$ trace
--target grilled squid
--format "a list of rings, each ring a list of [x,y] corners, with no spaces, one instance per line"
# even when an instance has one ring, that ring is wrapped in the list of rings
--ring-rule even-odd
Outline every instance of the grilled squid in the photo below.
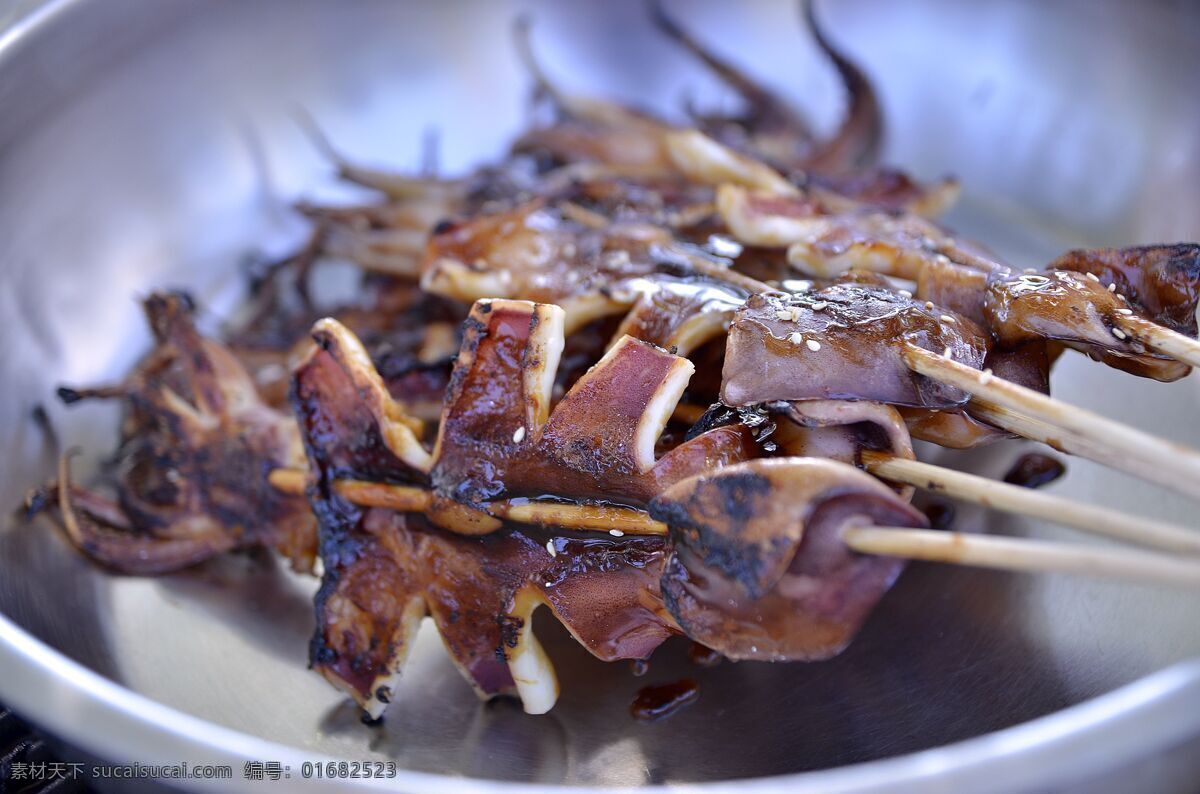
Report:
[[[315,560],[315,521],[303,498],[277,492],[267,480],[272,469],[297,465],[304,460],[299,435],[292,418],[263,404],[249,375],[225,347],[200,335],[193,324],[191,299],[177,293],[154,293],[142,304],[157,346],[122,385],[99,389],[59,389],[67,403],[93,397],[119,398],[127,405],[116,466],[116,500],[70,484],[65,462],[57,485],[37,500],[45,506],[58,508],[71,541],[88,556],[117,571],[140,575],[172,572],[234,549],[262,546],[276,549],[298,570],[310,570]]]
[[[732,659],[779,660],[824,660],[842,651],[905,566],[901,560],[855,554],[839,540],[843,528],[868,524],[910,527],[927,527],[926,518],[876,479],[845,464],[815,459],[786,458],[748,462],[679,482],[651,503],[651,515],[668,524],[674,546],[662,577],[662,594],[668,610],[688,636]]]
[[[420,617],[432,615],[458,667],[483,696],[516,691],[529,711],[545,711],[554,701],[553,670],[529,628],[533,609],[545,604],[584,646],[603,659],[642,658],[677,628],[659,604],[657,583],[667,548],[661,536],[581,535],[586,528],[615,527],[676,481],[758,455],[754,438],[742,424],[714,428],[657,455],[656,442],[693,370],[688,360],[625,336],[557,402],[551,390],[563,341],[563,314],[559,307],[496,299],[477,303],[469,317],[433,449],[421,439],[420,429],[389,394],[361,344],[333,319],[320,322],[314,329],[315,347],[296,371],[293,400],[307,448],[312,506],[319,519],[324,576],[317,600],[317,628],[311,651],[312,664],[375,716],[382,712]]]

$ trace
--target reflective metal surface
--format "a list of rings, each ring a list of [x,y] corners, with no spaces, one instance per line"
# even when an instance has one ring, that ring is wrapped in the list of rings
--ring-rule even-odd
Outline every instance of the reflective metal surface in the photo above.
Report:
[[[691,666],[681,644],[663,647],[644,678],[593,660],[550,624],[539,626],[563,678],[563,701],[548,717],[528,717],[506,701],[482,706],[445,660],[435,635],[423,633],[385,725],[373,728],[304,664],[313,585],[264,558],[238,556],[160,581],[113,577],[89,567],[44,523],[0,528],[0,699],[86,749],[118,760],[391,758],[406,772],[388,785],[412,791],[494,789],[503,783],[625,786],[735,781],[739,791],[994,790],[1192,790],[1200,770],[1200,601],[1192,594],[1053,576],[1021,576],[914,564],[845,655],[821,664]],[[444,166],[451,171],[496,155],[523,124],[526,83],[510,47],[509,26],[518,10],[534,10],[536,43],[549,67],[569,85],[673,109],[685,92],[708,104],[729,98],[649,28],[640,2],[378,2],[115,0],[108,2],[14,3],[0,14],[0,303],[7,338],[0,364],[0,505],[11,505],[51,470],[46,441],[29,416],[44,403],[63,439],[97,457],[112,447],[116,416],[99,407],[65,410],[52,401],[55,384],[101,380],[123,371],[146,347],[135,297],[154,285],[187,285],[217,315],[237,301],[244,255],[285,250],[304,230],[286,206],[296,196],[347,197],[294,122],[298,107],[315,115],[343,150],[368,161],[411,169],[426,128],[440,131]],[[1193,80],[1200,71],[1200,8],[1184,3],[1056,3],[848,0],[820,5],[835,39],[863,63],[880,88],[889,125],[887,159],[925,176],[958,173],[968,197],[948,223],[1019,261],[1038,265],[1069,245],[1200,239],[1200,109]],[[836,81],[801,30],[791,2],[679,2],[693,27],[831,125],[840,109]],[[1165,436],[1200,446],[1198,377],[1167,386],[1130,378],[1071,356],[1054,372],[1056,394]],[[1200,526],[1185,500],[1073,460],[1057,493]],[[637,688],[688,674],[702,681],[700,702],[661,724],[636,724],[626,710]],[[1069,535],[962,509],[959,526],[1046,537]],[[947,460],[999,475],[1023,448],[1014,444]]]

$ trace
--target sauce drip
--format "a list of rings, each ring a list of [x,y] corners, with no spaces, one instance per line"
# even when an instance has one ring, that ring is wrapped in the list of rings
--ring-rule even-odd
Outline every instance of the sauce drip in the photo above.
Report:
[[[720,663],[723,657],[720,653],[698,642],[693,642],[690,647],[688,653],[690,659],[692,663],[702,667],[712,667]]]
[[[631,716],[642,721],[656,721],[667,717],[697,700],[699,696],[699,684],[690,678],[662,685],[644,687],[639,691],[630,707]]]
[[[1065,473],[1065,465],[1056,458],[1041,453],[1028,453],[1019,458],[1005,475],[1003,479],[1008,483],[1029,488],[1037,488],[1055,481]]]
[[[932,528],[939,530],[946,530],[950,528],[954,521],[956,513],[954,505],[943,501],[932,501],[924,507],[923,511],[928,519]]]

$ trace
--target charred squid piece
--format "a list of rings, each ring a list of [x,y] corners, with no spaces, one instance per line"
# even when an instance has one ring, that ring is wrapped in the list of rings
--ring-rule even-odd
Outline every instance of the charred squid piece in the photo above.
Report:
[[[844,172],[872,165],[878,156],[883,134],[884,123],[878,100],[869,80],[859,67],[834,47],[817,21],[812,0],[806,0],[801,4],[806,23],[820,48],[835,66],[847,91],[849,104],[841,125],[832,138],[822,143],[805,159],[804,167],[815,172],[833,173]]]
[[[1048,271],[1062,270],[1095,275],[1104,286],[1115,285],[1115,292],[1123,296],[1137,313],[1167,328],[1193,338],[1197,336],[1197,304],[1200,299],[1200,245],[1193,243],[1181,243],[1170,245],[1154,245],[1115,249],[1072,250],[1064,254],[1047,266]]]
[[[430,240],[422,286],[429,291],[459,300],[481,300],[494,297],[553,303],[564,309],[564,332],[569,335],[605,317],[631,312],[619,334],[629,333],[642,340],[685,353],[720,334],[747,291],[734,283],[715,281],[713,275],[736,280],[720,259],[675,240],[668,230],[640,222],[586,225],[567,210],[549,207],[540,198],[510,211],[449,224]],[[660,275],[664,272],[680,273],[682,277]]]
[[[422,618],[432,611],[456,665],[483,697],[511,691],[513,684],[504,661],[495,656],[502,643],[497,616],[504,613],[507,599],[522,581],[521,548],[506,542],[488,543],[486,548],[455,549],[456,539],[433,530],[417,515],[359,506],[348,499],[346,483],[379,482],[427,487],[428,454],[418,443],[411,426],[386,399],[382,384],[356,338],[333,320],[325,320],[315,329],[318,345],[294,373],[293,401],[308,453],[311,504],[320,524],[320,548],[324,571],[315,603],[317,626],[310,648],[310,664],[332,683],[352,696],[372,719],[380,716],[386,707]],[[441,589],[432,589],[430,577],[446,579]],[[481,562],[495,556],[497,566],[484,566]],[[516,560],[516,573],[503,569]]]
[[[605,220],[603,225],[641,223],[670,228],[700,240],[723,229],[715,216],[714,193],[712,186],[696,183],[679,175],[646,176],[626,173],[620,169],[590,164],[576,164],[548,173],[536,189],[536,193],[563,208],[582,209],[592,214],[592,218]]]
[[[499,534],[478,539],[439,532],[417,515],[353,505],[328,486],[328,478],[320,474],[312,502],[320,519],[321,553],[326,568],[315,601],[317,627],[310,645],[310,664],[331,683],[354,698],[369,718],[378,719],[387,707],[422,619],[428,614],[434,619],[452,661],[482,698],[513,692],[516,687],[501,651],[505,647],[501,621],[512,595],[549,556],[540,545],[518,536]]]
[[[747,108],[741,116],[696,117],[700,130],[735,150],[753,153],[784,172],[799,168],[812,171],[805,180],[811,187],[836,193],[862,204],[890,209],[907,209],[930,218],[942,214],[957,200],[960,190],[958,181],[949,177],[929,186],[920,185],[899,170],[884,168],[846,171],[842,159],[848,157],[852,163],[875,160],[882,127],[878,106],[868,82],[856,67],[832,48],[813,18],[811,4],[807,10],[809,24],[823,49],[839,68],[851,96],[851,108],[840,134],[814,152],[815,143],[807,120],[787,102],[708,49],[667,13],[661,0],[650,3],[652,18],[659,29],[706,65],[741,97]],[[833,172],[826,168],[830,165],[839,165]]]
[[[967,403],[968,393],[912,373],[901,354],[906,342],[942,354],[970,367],[981,370],[989,345],[984,333],[970,321],[888,289],[866,284],[840,283],[815,291],[785,295],[753,295],[736,314],[729,332],[723,375],[722,402],[733,407],[764,402],[810,400],[863,400],[927,408],[952,409]]]
[[[737,184],[760,190],[785,194],[795,192],[790,183],[769,166],[755,158],[742,154],[696,130],[678,129],[648,114],[633,110],[612,102],[567,95],[548,80],[533,56],[528,38],[529,20],[522,20],[517,27],[518,50],[534,78],[540,93],[550,97],[564,119],[553,126],[537,129],[527,133],[514,144],[513,153],[532,155],[555,166],[577,163],[591,163],[622,169],[630,176],[636,173],[645,179],[681,175],[701,185]]]
[[[554,374],[563,345],[562,312],[558,307],[508,300],[476,303],[467,324],[467,332],[446,400],[431,477],[435,491],[433,520],[459,532],[492,531],[495,519],[476,518],[473,524],[459,510],[441,514],[438,501],[486,514],[495,500],[551,495],[558,498],[613,501],[639,507],[678,479],[753,455],[753,444],[743,426],[724,427],[693,439],[656,458],[655,444],[695,369],[689,361],[646,343],[624,336],[586,373],[550,412]]]
[[[687,280],[661,277],[634,286],[639,296],[617,330],[614,340],[627,336],[671,350],[682,356],[687,356],[706,343],[724,334],[736,311],[744,301],[743,293],[726,285],[698,279]]]
[[[482,216],[443,227],[429,241],[421,284],[426,291],[468,302],[490,298],[516,298],[559,303],[567,313],[569,332],[601,317],[622,312],[628,305],[605,294],[603,289],[617,281],[652,273],[657,266],[648,256],[649,243],[670,241],[670,235],[664,230],[639,224],[626,230],[590,229],[566,218],[539,199],[501,213]]]
[[[954,259],[965,267],[987,273],[1004,267],[992,258],[974,251],[955,240],[935,224],[910,212],[874,209],[832,196],[827,192],[810,191],[787,197],[759,194],[731,184],[717,190],[717,206],[719,214],[737,240],[748,245],[786,247],[789,262],[804,274],[823,279],[837,278],[852,269],[873,271],[916,281],[931,262]]]
[[[1121,328],[1123,318],[1134,314],[1127,300],[1103,286],[1095,274],[1052,269],[1044,273],[996,273],[989,277],[983,304],[983,311],[989,327],[1002,346],[1012,347],[1040,339],[1058,341],[1112,367],[1140,376],[1168,382],[1184,377],[1192,370],[1187,364],[1149,351],[1143,344]]]
[[[841,652],[858,632],[871,610],[904,568],[903,560],[860,555],[846,548],[840,536],[847,527],[876,524],[925,528],[927,519],[879,481],[846,464],[816,459],[784,458],[748,462],[680,482],[650,503],[651,515],[669,525],[674,548],[662,578],[663,601],[687,636],[733,659],[778,660],[824,660]]]
[[[915,458],[909,431],[901,414],[895,407],[878,402],[834,400],[811,400],[770,405],[772,413],[789,421],[778,423],[773,438],[782,453],[790,457],[821,458],[861,467],[863,450],[883,452],[895,457],[911,460]],[[914,488],[902,487],[897,490],[905,501],[911,500]]]
[[[352,696],[371,720],[381,717],[389,702],[423,616],[434,622],[453,663],[482,699],[510,693],[519,696],[527,713],[544,713],[554,705],[559,689],[552,665],[530,629],[535,608],[545,604],[583,646],[603,661],[644,658],[679,628],[662,606],[658,582],[667,556],[667,540],[661,536],[579,537],[557,532],[547,541],[514,526],[479,538],[443,532],[418,515],[356,506],[332,490],[318,485],[313,504],[321,520],[322,554],[327,568],[315,602],[317,626],[310,649],[310,662],[331,684]]]
[[[334,318],[359,337],[391,393],[413,417],[434,422],[440,416],[442,396],[460,340],[458,330],[466,307],[423,292],[414,283],[377,275],[365,275],[357,303],[323,309],[314,305],[284,308],[270,298],[225,335],[227,346],[251,375],[263,400],[272,407],[286,410],[292,368],[307,355],[313,344],[310,333],[314,323],[325,316]]]
[[[121,573],[138,576],[153,575],[181,570],[236,548],[236,540],[221,523],[200,517],[179,528],[179,537],[161,537],[139,533],[118,503],[93,491],[75,486],[71,481],[68,456],[60,458],[58,479],[27,496],[26,513],[31,516],[45,510],[57,510],[64,529],[71,542],[91,559]]]
[[[750,151],[786,170],[806,158],[812,151],[814,141],[808,121],[782,98],[757,82],[747,74],[706,47],[667,13],[662,0],[653,0],[649,5],[652,19],[658,29],[710,69],[714,75],[736,92],[745,104],[744,113],[733,116],[704,116],[691,113],[699,128],[707,134],[736,150]]]
[[[318,625],[311,651],[312,664],[335,685],[352,695],[372,718],[382,714],[421,617],[431,615],[455,664],[483,697],[516,691],[529,711],[540,714],[553,704],[557,691],[552,667],[528,627],[532,610],[545,603],[584,646],[602,659],[643,658],[677,628],[660,606],[657,583],[665,557],[665,540],[660,536],[584,537],[549,525],[550,542],[482,513],[454,509],[454,500],[429,499],[425,467],[405,421],[380,393],[381,385],[348,332],[329,319],[317,326],[318,349],[295,372],[294,402],[308,450],[311,475],[310,497],[320,525],[324,578],[316,602]],[[551,329],[560,313],[553,307],[522,304],[523,313],[510,311],[506,301],[494,301],[487,312],[476,310],[461,357],[469,371],[455,376],[433,472],[434,483],[450,476],[454,460],[507,465],[495,448],[530,418],[553,430],[547,391],[557,355],[553,332],[530,341],[530,327]],[[743,456],[722,455],[742,437],[736,428],[712,435],[664,460],[653,475],[678,478]],[[367,492],[425,497],[394,509],[361,507]],[[504,439],[479,435],[497,410],[491,401],[502,401],[517,420],[500,426]],[[475,406],[485,421],[472,422],[470,398],[486,373],[498,377]],[[481,517],[490,533],[479,537],[444,532],[414,511],[477,534]],[[481,374],[472,361],[494,357],[497,364]],[[509,364],[521,383],[505,382],[500,369]],[[556,484],[547,478],[532,490],[553,492]],[[628,377],[616,380],[613,389],[628,387]],[[486,330],[475,325],[481,315],[489,321]],[[581,417],[570,415],[562,420],[573,426]],[[651,425],[657,409],[647,406]]]
[[[125,385],[126,412],[117,459],[117,498],[115,502],[70,485],[64,462],[55,502],[70,537],[82,551],[108,567],[130,574],[157,574],[178,570],[233,549],[266,546],[276,548],[299,571],[311,570],[315,555],[315,523],[303,498],[277,492],[268,481],[271,470],[303,465],[303,449],[293,420],[263,404],[250,377],[226,348],[199,335],[193,323],[191,301],[181,294],[155,293],[145,300],[144,308],[157,345]],[[87,391],[63,390],[69,401],[89,395]]]
[[[903,172],[890,168],[878,167],[851,172],[833,174],[809,173],[803,186],[818,193],[832,192],[861,206],[874,207],[892,211],[906,210],[927,218],[935,218],[947,212],[957,201],[961,192],[961,186],[957,178],[949,177],[927,184],[919,183]]]
[[[575,95],[563,91],[550,80],[534,54],[530,38],[531,18],[524,16],[518,19],[514,31],[517,54],[535,82],[536,96],[549,98],[562,119],[551,126],[533,129],[520,137],[513,146],[513,152],[531,154],[556,165],[584,162],[639,168],[648,174],[670,173],[673,168],[664,148],[663,135],[672,127],[646,113],[631,109],[614,102]]]
[[[291,402],[304,441],[309,468],[325,477],[395,483],[427,484],[432,458],[420,441],[421,423],[406,413],[401,405],[391,397],[360,341],[344,326],[329,317],[315,324],[313,331],[315,344],[294,371]]]
[[[917,282],[919,296],[933,303],[935,298],[948,308],[987,327],[1002,347],[1010,349],[1038,339],[1059,341],[1115,368],[1164,381],[1176,380],[1191,371],[1186,363],[1152,352],[1123,325],[1140,318],[1111,282],[1106,290],[1097,274],[1059,270],[1019,272],[982,249],[956,240],[930,222],[910,214],[889,214],[871,211],[824,215],[809,201],[796,202],[775,196],[755,202],[749,194],[734,187],[722,187],[717,194],[718,210],[739,241],[759,245],[788,246],[788,260],[805,272],[820,278],[836,278],[855,267]],[[1186,274],[1186,254],[1179,269]]]
[[[428,175],[415,176],[398,172],[375,169],[358,164],[343,156],[311,115],[301,112],[297,119],[319,152],[334,165],[340,178],[367,188],[378,191],[393,201],[401,202],[412,201],[460,200],[466,190],[465,181],[456,179],[446,179]]]
[[[414,280],[419,276],[419,267],[426,238],[434,226],[442,219],[465,211],[472,186],[470,180],[408,175],[369,168],[353,163],[341,155],[311,118],[303,117],[302,121],[320,151],[336,166],[339,178],[380,192],[388,199],[383,204],[337,207],[315,205],[304,202],[297,204],[296,209],[319,225],[323,232],[321,251],[324,255],[350,260],[369,271]]]
[[[420,276],[420,266],[427,237],[441,220],[463,212],[466,208],[465,196],[458,193],[448,193],[394,200],[386,204],[351,207],[328,207],[305,204],[298,205],[296,209],[326,230],[321,253],[326,256],[351,261],[367,271],[414,281]]]
[[[503,652],[524,708],[529,713],[544,713],[552,707],[558,695],[555,670],[532,633],[532,614],[544,604],[582,646],[602,661],[645,659],[666,639],[681,632],[662,602],[660,582],[669,551],[669,540],[660,536],[627,536],[620,539],[559,537],[546,541],[545,548],[552,561],[540,568],[510,600],[508,611],[500,621],[504,631]]]

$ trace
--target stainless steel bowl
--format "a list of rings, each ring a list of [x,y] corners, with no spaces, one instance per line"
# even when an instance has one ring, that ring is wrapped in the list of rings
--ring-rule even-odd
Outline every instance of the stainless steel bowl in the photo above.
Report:
[[[674,644],[657,653],[647,679],[594,661],[551,626],[541,626],[565,679],[562,704],[548,717],[527,717],[507,702],[481,706],[444,658],[435,636],[423,634],[384,727],[362,726],[353,707],[304,666],[313,584],[262,558],[234,557],[181,575],[153,580],[109,576],[82,561],[44,524],[0,530],[0,698],[69,742],[106,758],[149,762],[279,760],[293,768],[289,788],[342,786],[299,778],[299,763],[323,757],[397,759],[400,777],[368,784],[414,791],[544,791],[560,785],[631,787],[694,783],[725,791],[860,791],[1193,790],[1200,768],[1200,605],[1193,594],[1056,576],[1010,575],[914,564],[844,656],[807,665],[730,664],[694,671]],[[240,295],[239,261],[250,251],[282,252],[304,232],[287,203],[298,196],[347,197],[294,121],[300,107],[316,116],[343,150],[370,162],[415,167],[423,130],[439,130],[445,167],[453,171],[498,154],[523,123],[526,82],[510,47],[509,26],[518,10],[534,11],[536,42],[550,68],[571,86],[672,109],[687,90],[702,103],[728,101],[715,84],[650,29],[640,2],[413,2],[22,0],[0,8],[0,293],[7,340],[0,362],[1,505],[13,505],[51,470],[46,441],[28,416],[43,403],[64,439],[98,456],[112,446],[117,417],[101,407],[65,411],[52,400],[56,383],[104,380],[128,368],[148,343],[133,298],[156,285],[186,285],[218,315]],[[844,0],[819,6],[834,36],[878,82],[888,121],[887,159],[929,178],[953,171],[966,183],[966,201],[948,222],[1017,260],[1039,265],[1069,245],[1200,239],[1200,108],[1193,79],[1200,73],[1200,8],[1190,3],[995,2]],[[801,29],[791,2],[677,2],[693,27],[832,126],[841,101],[835,78]],[[1071,356],[1054,373],[1057,394],[1162,435],[1200,446],[1197,378],[1168,386],[1132,379]],[[1196,509],[1183,500],[1083,462],[1072,461],[1058,493],[1197,526]],[[634,723],[625,710],[635,689],[686,672],[702,679],[700,703],[659,724]],[[963,510],[962,526],[1054,537],[1054,530]],[[951,462],[997,475],[1022,449],[1006,445]]]

